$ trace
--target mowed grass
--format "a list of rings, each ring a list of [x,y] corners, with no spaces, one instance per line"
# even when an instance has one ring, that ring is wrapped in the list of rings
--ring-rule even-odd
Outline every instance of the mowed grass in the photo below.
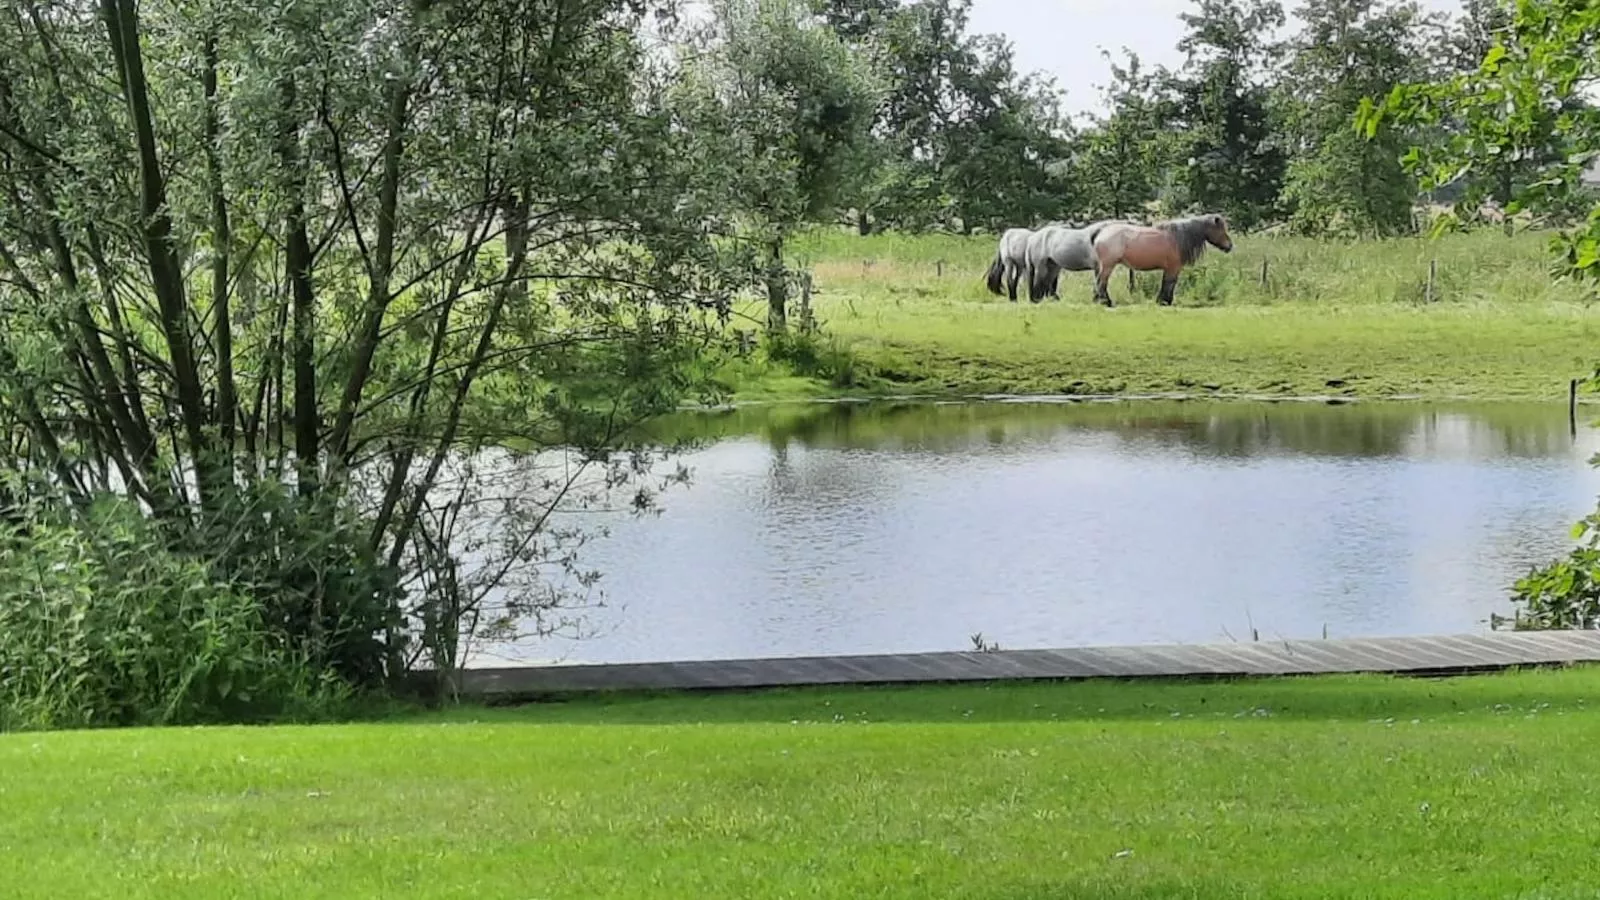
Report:
[[[1592,776],[1600,728],[1600,670],[1587,668],[1439,680],[1351,677],[1185,684],[1120,682],[829,690],[579,700],[510,709],[468,709],[377,724],[16,734],[0,737],[0,890],[6,897],[811,898],[1137,898],[1196,897],[1591,898],[1600,882],[1600,785]]]
[[[1059,301],[1030,304],[1021,285],[1017,304],[989,293],[982,282],[996,242],[988,237],[814,234],[794,248],[794,260],[814,273],[817,317],[858,361],[849,384],[805,383],[783,378],[747,379],[745,397],[840,393],[1185,393],[1560,400],[1570,378],[1586,376],[1600,357],[1600,313],[1591,304],[1591,288],[1550,277],[1546,234],[1484,231],[1442,237],[1340,242],[1238,234],[1234,254],[1210,251],[1179,280],[1176,307],[1162,308],[1153,301],[1160,274],[1142,273],[1132,296],[1123,269],[1110,282],[1116,309],[1093,304],[1091,273],[1062,273]]]

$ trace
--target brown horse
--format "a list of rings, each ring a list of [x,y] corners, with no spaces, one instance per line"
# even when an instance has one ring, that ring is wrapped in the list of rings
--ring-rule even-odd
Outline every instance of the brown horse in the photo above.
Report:
[[[1181,269],[1197,260],[1208,243],[1225,252],[1231,252],[1233,245],[1223,216],[1219,214],[1204,214],[1191,217],[1160,222],[1152,226],[1120,223],[1106,225],[1095,235],[1093,245],[1098,267],[1095,298],[1108,307],[1113,305],[1107,286],[1114,268],[1120,263],[1135,271],[1163,270],[1164,275],[1158,299],[1162,305],[1172,305],[1174,291]]]

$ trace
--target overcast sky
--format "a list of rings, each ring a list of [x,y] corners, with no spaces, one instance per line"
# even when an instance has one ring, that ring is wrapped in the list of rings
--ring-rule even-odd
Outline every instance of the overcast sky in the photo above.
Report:
[[[1175,67],[1183,62],[1176,45],[1184,30],[1179,15],[1197,6],[1189,0],[974,0],[969,28],[975,33],[1003,34],[1013,45],[1017,70],[1021,72],[1042,71],[1053,75],[1065,94],[1066,109],[1075,117],[1089,111],[1100,112],[1100,87],[1111,79],[1110,69],[1100,50],[1104,48],[1120,61],[1123,46],[1136,53],[1145,64]],[[1460,0],[1421,0],[1422,8],[1455,13],[1461,9]],[[1290,27],[1296,27],[1293,17],[1301,2],[1285,0]]]

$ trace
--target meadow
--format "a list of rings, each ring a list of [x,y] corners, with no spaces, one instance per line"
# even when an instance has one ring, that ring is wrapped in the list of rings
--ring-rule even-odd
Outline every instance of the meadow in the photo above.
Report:
[[[1179,281],[1176,306],[1162,309],[1153,301],[1160,274],[1142,272],[1131,295],[1124,269],[1110,283],[1115,309],[1092,303],[1090,273],[1062,273],[1059,301],[1030,304],[1020,286],[1016,304],[988,292],[982,281],[996,244],[989,236],[854,234],[830,230],[814,232],[791,247],[792,264],[811,270],[815,282],[814,309],[827,340],[836,344],[793,367],[755,359],[730,367],[729,379],[741,399],[915,393],[1190,394],[1564,400],[1569,379],[1589,376],[1600,356],[1600,324],[1590,287],[1551,278],[1546,233],[1524,231],[1509,237],[1497,230],[1384,240],[1334,241],[1259,234],[1236,234],[1233,254],[1209,250]],[[750,303],[747,326],[761,315],[759,302]]]
[[[1600,669],[1593,667],[1439,679],[1362,676],[1209,682],[1082,682],[584,698],[512,708],[464,708],[344,725],[86,731],[0,735],[0,892],[7,897],[326,897],[753,898],[1263,898],[1267,897],[1566,898],[1592,896],[1600,865],[1589,850],[1600,836],[1600,789],[1593,781],[1589,738],[1600,728]]]

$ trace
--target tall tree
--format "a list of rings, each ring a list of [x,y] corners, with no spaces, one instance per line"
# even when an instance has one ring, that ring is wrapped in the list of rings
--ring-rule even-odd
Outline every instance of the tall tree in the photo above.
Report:
[[[1102,90],[1107,113],[1081,135],[1074,163],[1082,186],[1085,211],[1097,216],[1118,217],[1141,214],[1158,199],[1171,177],[1178,136],[1167,128],[1174,114],[1170,75],[1164,70],[1146,71],[1137,55],[1129,52],[1121,66],[1105,54],[1114,77]]]
[[[164,547],[259,600],[261,622],[295,652],[353,683],[400,675],[420,659],[448,669],[464,622],[534,620],[552,591],[536,577],[562,558],[547,524],[597,466],[626,482],[617,426],[668,407],[693,384],[687,360],[715,325],[705,318],[742,276],[703,226],[727,196],[704,135],[678,129],[666,76],[649,58],[638,32],[651,13],[673,14],[665,0],[493,0],[469,8],[423,0],[266,5],[217,0],[175,6],[120,0],[55,5],[16,0],[0,25],[0,395],[0,481],[65,521],[90,522],[97,503],[119,502],[150,520]],[[577,447],[572,481],[534,483],[502,523],[500,547],[465,546],[458,527],[479,483],[467,472],[454,492],[439,490],[465,452],[509,430],[535,445]],[[493,613],[481,604],[489,589],[536,569]],[[486,566],[464,581],[456,571],[467,552]],[[799,166],[828,153],[814,141],[800,148]]]
[[[1423,44],[1420,9],[1410,0],[1388,3],[1377,0],[1308,0],[1298,12],[1303,27],[1291,43],[1291,55],[1276,98],[1281,107],[1291,156],[1283,195],[1294,229],[1308,233],[1390,234],[1410,230],[1417,191],[1400,164],[1406,135],[1391,132],[1374,141],[1363,141],[1349,126],[1364,96],[1384,96],[1396,85],[1412,81],[1426,72],[1431,58]]]
[[[1223,211],[1238,227],[1249,228],[1274,216],[1285,173],[1286,156],[1273,131],[1269,110],[1270,94],[1265,78],[1275,61],[1276,49],[1268,43],[1269,32],[1285,22],[1278,0],[1195,0],[1198,10],[1181,14],[1188,31],[1178,45],[1186,55],[1185,65],[1174,84],[1178,97],[1179,156],[1187,161],[1184,170],[1189,204],[1208,210]]]
[[[914,229],[935,226],[988,227],[1054,215],[1072,200],[1051,166],[1067,157],[1068,124],[1060,114],[1060,99],[1052,84],[1016,73],[1009,43],[995,36],[968,33],[971,0],[817,0],[826,18],[851,46],[872,54],[882,65],[886,91],[874,121],[871,153],[863,159],[868,171],[851,197],[861,231],[869,230],[870,222]]]
[[[859,164],[882,93],[876,72],[800,0],[717,0],[712,30],[685,74],[682,93],[692,108],[693,127],[723,139],[720,148],[733,200],[750,220],[756,242],[763,250],[770,331],[782,332],[787,326],[788,276],[783,254],[788,237],[803,223],[824,221],[836,213],[852,179],[863,170]]]
[[[1464,180],[1470,188],[1458,203],[1458,214],[1469,213],[1485,194],[1509,199],[1508,211],[1533,210],[1568,225],[1552,239],[1561,272],[1600,280],[1600,203],[1584,178],[1600,156],[1600,108],[1586,98],[1600,85],[1600,3],[1595,0],[1555,0],[1547,3],[1518,2],[1505,12],[1510,22],[1491,31],[1481,60],[1467,71],[1434,81],[1420,80],[1365,99],[1354,124],[1369,142],[1397,141],[1396,135],[1422,128],[1449,127],[1448,140],[1411,146],[1405,157],[1425,189]],[[1473,38],[1473,49],[1481,48],[1484,40]]]

